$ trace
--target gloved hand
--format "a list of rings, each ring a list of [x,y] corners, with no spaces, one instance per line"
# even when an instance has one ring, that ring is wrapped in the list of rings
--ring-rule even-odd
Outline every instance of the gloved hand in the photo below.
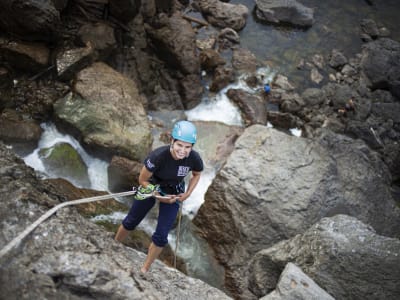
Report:
[[[159,187],[158,185],[148,184],[147,187],[145,187],[139,186],[138,190],[134,197],[137,200],[143,200],[147,198],[152,197],[154,192],[158,191]]]

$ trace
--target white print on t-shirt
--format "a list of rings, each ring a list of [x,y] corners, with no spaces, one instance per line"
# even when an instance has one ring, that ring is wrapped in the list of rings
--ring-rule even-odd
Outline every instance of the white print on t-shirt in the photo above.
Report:
[[[178,176],[186,176],[188,173],[190,169],[189,167],[185,166],[179,166],[178,171],[177,177]]]
[[[151,159],[147,159],[146,164],[149,169],[155,168],[154,167],[155,165],[149,160]]]

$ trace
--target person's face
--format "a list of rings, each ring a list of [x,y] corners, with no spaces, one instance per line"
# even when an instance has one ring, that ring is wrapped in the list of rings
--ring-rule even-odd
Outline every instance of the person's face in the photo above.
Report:
[[[192,149],[193,145],[190,143],[178,140],[174,141],[173,141],[171,145],[171,153],[174,159],[182,159],[189,156],[190,152]]]

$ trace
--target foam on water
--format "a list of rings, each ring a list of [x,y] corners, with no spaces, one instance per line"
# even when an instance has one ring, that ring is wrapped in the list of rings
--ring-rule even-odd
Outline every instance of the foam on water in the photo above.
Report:
[[[90,156],[82,147],[76,139],[69,135],[63,134],[59,132],[54,124],[50,123],[42,123],[41,126],[44,131],[43,132],[37,148],[30,154],[24,157],[23,158],[26,164],[38,171],[46,174],[45,168],[39,156],[39,149],[51,147],[60,142],[68,143],[77,151],[85,163],[88,169],[88,173],[91,184],[89,188],[108,191],[108,184],[107,171],[108,163],[100,159]]]
[[[258,69],[255,74],[258,80],[259,85],[255,87],[249,87],[245,79],[250,75],[246,74],[241,75],[234,83],[229,85],[223,89],[214,96],[210,98],[206,98],[196,107],[190,110],[186,111],[187,119],[193,121],[216,121],[230,125],[242,126],[243,124],[239,108],[230,100],[226,94],[229,89],[241,89],[249,93],[256,93],[263,89],[264,85],[271,82],[274,75],[275,75],[274,71],[267,67],[263,67]]]

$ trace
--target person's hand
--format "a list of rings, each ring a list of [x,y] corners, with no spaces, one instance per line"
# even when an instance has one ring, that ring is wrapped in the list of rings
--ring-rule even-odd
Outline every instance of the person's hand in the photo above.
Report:
[[[177,195],[171,195],[170,199],[169,200],[170,205],[171,204],[177,202],[178,200]]]
[[[141,186],[140,185],[137,192],[134,197],[137,200],[143,200],[150,197],[154,195],[154,194],[158,189],[158,185],[149,184],[145,187]]]
[[[190,195],[186,193],[182,193],[176,196],[176,197],[178,201],[182,202],[189,198]]]
[[[176,202],[177,200],[177,195],[162,195],[164,196],[155,197],[161,202],[171,204]]]

